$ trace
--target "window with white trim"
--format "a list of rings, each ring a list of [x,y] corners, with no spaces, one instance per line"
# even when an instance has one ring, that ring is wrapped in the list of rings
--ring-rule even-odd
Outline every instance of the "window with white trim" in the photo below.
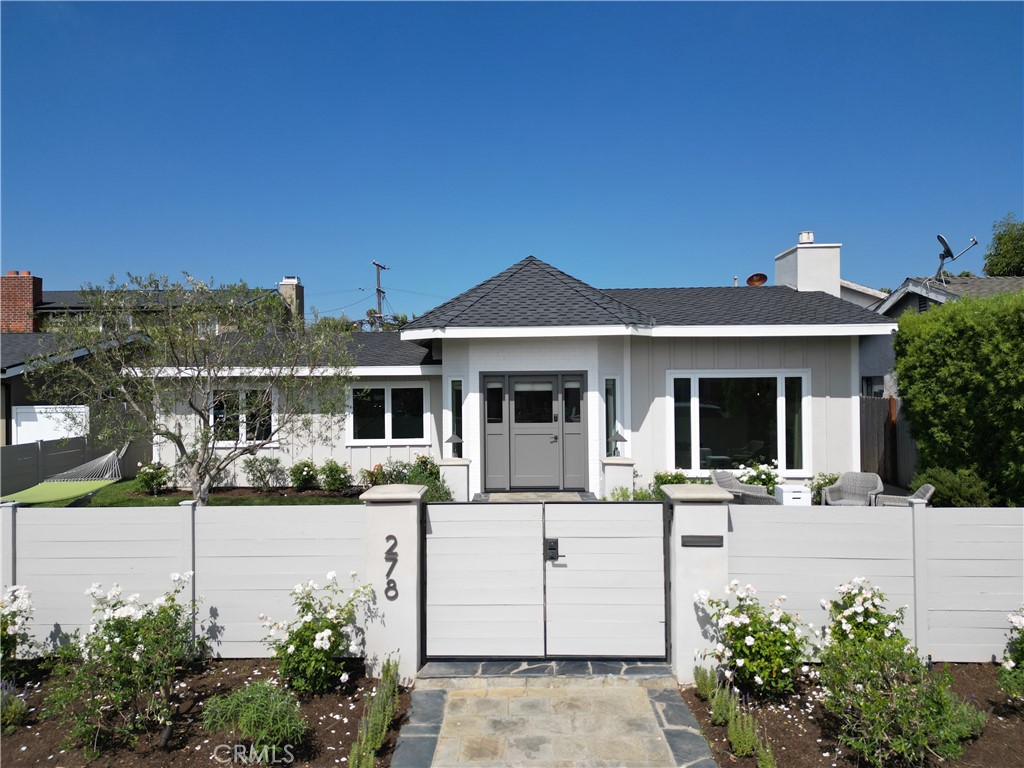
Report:
[[[349,422],[351,444],[373,444],[402,443],[406,444],[427,443],[429,439],[429,406],[427,385],[416,383],[380,383],[362,387],[354,386],[351,393],[352,417]]]
[[[757,372],[669,372],[669,400],[672,406],[672,457],[675,467],[689,471],[704,471],[712,469],[733,469],[777,461],[780,472],[799,472],[807,469],[805,462],[808,434],[810,398],[809,372]]]
[[[245,388],[234,388],[214,391],[210,417],[216,445],[233,445],[266,441],[273,435],[273,398],[271,389]]]

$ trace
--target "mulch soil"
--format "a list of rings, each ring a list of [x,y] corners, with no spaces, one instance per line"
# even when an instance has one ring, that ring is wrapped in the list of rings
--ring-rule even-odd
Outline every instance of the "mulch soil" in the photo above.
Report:
[[[865,765],[837,741],[820,702],[820,688],[807,684],[788,699],[778,704],[750,703],[762,735],[767,737],[780,768],[853,768]],[[954,768],[1021,768],[1024,764],[1024,701],[1009,699],[996,684],[997,666],[990,664],[946,664],[953,677],[955,692],[989,714],[988,721],[980,737],[965,744],[964,755],[957,761],[934,760],[933,765]],[[697,697],[695,687],[683,689],[683,697],[695,716],[710,744],[716,764],[721,768],[756,768],[756,759],[752,757],[738,758],[730,753],[725,726],[713,726],[710,721],[710,705]]]
[[[32,718],[14,733],[4,736],[0,745],[0,759],[4,768],[19,766],[41,766],[66,768],[88,765],[92,768],[141,768],[145,766],[173,766],[177,768],[216,768],[222,765],[240,765],[240,761],[224,760],[233,753],[222,745],[234,745],[222,734],[211,734],[202,728],[201,715],[204,702],[212,696],[228,692],[249,682],[277,677],[278,663],[270,659],[213,660],[185,676],[178,687],[179,713],[166,749],[160,749],[160,731],[140,734],[135,747],[121,747],[104,753],[90,761],[85,758],[80,748],[65,744],[66,730],[56,721],[39,718],[48,683],[45,673],[38,665],[29,671],[21,691],[27,691]],[[346,765],[350,748],[356,737],[365,702],[378,682],[354,669],[347,683],[330,694],[301,697],[302,714],[311,731],[307,740],[294,751],[294,760],[288,761],[286,752],[280,752],[278,765],[318,768],[335,768]],[[408,707],[409,692],[402,689],[399,708],[385,744],[379,753],[375,764],[377,768],[388,768],[399,728]]]

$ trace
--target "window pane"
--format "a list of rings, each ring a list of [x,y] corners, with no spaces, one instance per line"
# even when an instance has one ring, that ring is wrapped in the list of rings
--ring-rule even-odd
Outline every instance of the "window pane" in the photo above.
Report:
[[[250,390],[245,393],[246,423],[246,441],[261,441],[269,439],[271,435],[271,391]]]
[[[582,399],[582,393],[581,382],[577,381],[565,381],[563,387],[563,398],[564,420],[567,423],[581,423]]]
[[[689,378],[674,379],[673,386],[674,412],[674,431],[675,439],[674,468],[692,469],[691,436],[691,402],[691,383]]]
[[[616,414],[617,410],[616,393],[616,383],[615,379],[605,379],[605,423],[606,445],[606,456],[611,456],[615,455],[616,446],[612,438],[616,432]]]
[[[212,412],[215,440],[225,442],[238,442],[240,422],[239,415],[239,399],[237,391],[226,390],[215,393],[215,397]]]
[[[487,423],[491,423],[498,424],[503,423],[503,411],[504,399],[503,384],[499,382],[490,382],[486,384],[486,417]]]
[[[733,468],[754,463],[765,463],[778,458],[777,443],[777,378],[701,378],[699,384],[700,416],[699,416],[701,468]]]
[[[355,439],[381,439],[385,438],[384,419],[384,410],[385,392],[383,388],[369,388],[353,391],[353,435]]]
[[[798,377],[786,377],[785,382],[785,394],[786,402],[785,406],[786,420],[786,469],[803,469],[803,462],[802,425],[803,421],[802,406],[802,379]]]
[[[537,383],[515,383],[514,388],[514,419],[516,423],[534,424],[545,423],[553,423],[553,396],[554,385],[550,382],[539,382]]]
[[[462,384],[462,380],[452,380],[451,385],[452,430],[454,436],[462,437],[462,419],[463,405]],[[462,443],[452,443],[452,456],[456,458],[462,458]]]
[[[392,388],[391,393],[392,421],[392,438],[423,438],[423,390],[417,386],[416,388]]]

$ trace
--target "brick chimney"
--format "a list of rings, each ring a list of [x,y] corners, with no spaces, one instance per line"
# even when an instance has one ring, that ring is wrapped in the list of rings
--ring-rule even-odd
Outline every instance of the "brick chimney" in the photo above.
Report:
[[[299,277],[292,275],[286,275],[282,279],[278,286],[278,291],[288,305],[293,318],[304,319],[304,288]]]
[[[31,333],[40,331],[40,322],[35,312],[35,307],[42,302],[42,278],[33,276],[30,271],[11,270],[0,277],[0,333]]]

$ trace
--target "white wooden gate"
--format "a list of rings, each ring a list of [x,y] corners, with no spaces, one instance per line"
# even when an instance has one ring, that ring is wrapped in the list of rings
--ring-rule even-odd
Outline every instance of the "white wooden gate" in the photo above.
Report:
[[[528,657],[563,656],[666,657],[666,579],[664,545],[664,512],[661,504],[621,503],[549,503],[428,505],[426,516],[426,657]]]

